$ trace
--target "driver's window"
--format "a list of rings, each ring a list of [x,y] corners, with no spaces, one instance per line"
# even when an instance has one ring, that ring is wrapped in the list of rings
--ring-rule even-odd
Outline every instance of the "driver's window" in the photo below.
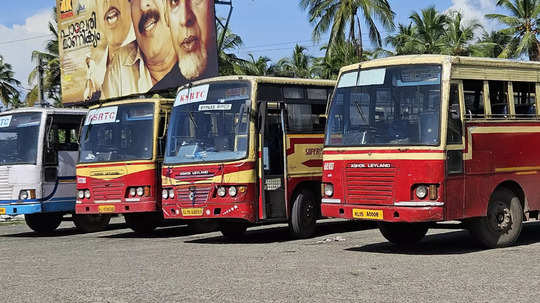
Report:
[[[459,88],[458,84],[453,83],[450,87],[450,94],[448,116],[447,139],[447,144],[462,144],[462,130],[461,113],[459,99]]]

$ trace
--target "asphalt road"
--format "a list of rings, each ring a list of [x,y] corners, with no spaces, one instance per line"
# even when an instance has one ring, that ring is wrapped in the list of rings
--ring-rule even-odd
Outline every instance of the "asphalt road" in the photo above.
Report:
[[[465,231],[444,229],[432,229],[426,238],[414,248],[404,250],[387,243],[373,225],[330,221],[320,224],[317,238],[302,240],[290,240],[285,225],[274,225],[249,230],[244,241],[233,243],[226,243],[219,233],[194,234],[185,226],[161,228],[151,237],[138,237],[123,225],[121,219],[116,219],[107,231],[89,234],[78,234],[72,227],[72,222],[65,222],[54,236],[39,237],[23,224],[0,225],[0,302],[267,302],[510,302],[540,302],[540,223],[526,224],[517,247],[483,251]]]

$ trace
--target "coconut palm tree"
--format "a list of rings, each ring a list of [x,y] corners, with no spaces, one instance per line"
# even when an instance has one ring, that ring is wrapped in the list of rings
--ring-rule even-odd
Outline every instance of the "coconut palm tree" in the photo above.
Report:
[[[346,40],[353,43],[356,47],[358,56],[362,58],[363,48],[363,43],[362,39],[363,31],[363,22],[367,25],[369,40],[377,47],[381,47],[383,40],[375,21],[376,20],[380,22],[384,29],[390,31],[394,29],[394,19],[395,15],[390,6],[388,0],[300,0],[300,5],[304,10],[308,10],[310,23],[316,24],[312,34],[315,41],[318,41],[322,35],[330,31],[326,56],[328,56],[339,43]],[[344,38],[348,35],[348,39]]]
[[[235,75],[234,67],[239,64],[242,60],[236,56],[233,52],[243,45],[241,37],[235,34],[228,29],[225,33],[221,47],[218,52],[219,71],[220,75]],[[219,27],[216,35],[220,38],[223,32],[223,28]]]
[[[278,75],[283,76],[299,78],[312,78],[312,70],[311,65],[313,60],[312,56],[305,54],[306,48],[296,44],[291,58],[283,58],[277,62],[276,67],[276,71]]]
[[[443,41],[448,18],[447,16],[438,12],[433,5],[420,11],[420,15],[418,12],[414,12],[409,18],[411,19],[412,23],[416,30],[416,34],[414,37],[414,41],[415,47],[417,47],[420,54],[440,54],[444,46],[444,41]]]
[[[319,58],[315,58],[313,61],[312,72],[316,78],[329,79],[337,79],[341,67],[364,61],[392,55],[391,53],[380,48],[372,51],[364,50],[362,57],[359,57],[356,51],[356,46],[351,42],[341,42],[335,45],[331,56],[326,56]],[[324,50],[329,46],[323,46],[320,50]]]
[[[18,107],[20,103],[19,98],[20,94],[17,88],[22,83],[14,78],[14,73],[10,64],[6,63],[0,54],[0,99],[3,104],[7,107]]]
[[[234,68],[235,74],[245,75],[264,76],[270,76],[274,74],[275,67],[271,63],[271,59],[265,56],[260,57],[256,58],[251,54],[249,54],[249,60],[241,60]]]
[[[393,47],[395,51],[395,55],[399,55],[418,54],[422,51],[419,49],[417,41],[415,39],[417,33],[416,28],[411,23],[407,26],[399,23],[396,35],[390,35],[385,39],[385,43]]]
[[[52,12],[54,17],[52,21],[48,24],[51,39],[47,41],[44,51],[33,51],[32,56],[32,60],[36,66],[30,74],[28,78],[28,83],[32,88],[27,95],[25,100],[28,105],[33,105],[34,103],[39,97],[37,82],[40,68],[44,71],[43,80],[43,90],[46,94],[47,98],[54,100],[55,106],[61,106],[61,78],[59,52],[59,47],[56,14],[56,7],[54,7]]]
[[[528,55],[529,59],[533,61],[540,61],[540,46],[537,36],[540,30],[538,26],[540,17],[540,0],[498,0],[496,4],[509,12],[509,15],[499,14],[488,14],[486,17],[497,21],[507,27],[499,32],[512,36],[512,41],[508,43],[499,56],[507,59],[513,55]]]
[[[471,46],[471,55],[479,57],[488,57],[495,58],[500,57],[504,50],[507,46],[509,50],[509,57],[516,57],[514,56],[516,46],[511,36],[507,34],[497,31],[492,31],[490,32],[484,32],[474,45]]]
[[[447,14],[447,24],[442,41],[442,46],[441,53],[443,54],[457,56],[469,56],[471,53],[471,43],[473,40],[475,35],[475,31],[482,29],[482,27],[477,21],[472,21],[467,24],[464,23],[462,13],[454,11]]]

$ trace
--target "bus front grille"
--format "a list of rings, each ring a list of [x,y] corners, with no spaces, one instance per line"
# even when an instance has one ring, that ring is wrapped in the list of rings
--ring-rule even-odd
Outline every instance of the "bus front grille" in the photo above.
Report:
[[[177,190],[177,198],[180,204],[190,205],[199,204],[203,204],[207,202],[209,194],[210,194],[212,186],[192,186],[188,187],[182,187]]]
[[[393,189],[396,173],[396,168],[366,168],[354,169],[350,168],[346,170],[346,195],[347,203],[352,204],[379,205],[391,205],[393,202]]]
[[[93,195],[95,201],[101,201],[120,200],[125,196],[124,187],[124,183],[114,183],[94,184],[93,189]]]
[[[6,167],[0,167],[0,200],[12,200],[12,192],[13,188],[9,184],[9,169]]]

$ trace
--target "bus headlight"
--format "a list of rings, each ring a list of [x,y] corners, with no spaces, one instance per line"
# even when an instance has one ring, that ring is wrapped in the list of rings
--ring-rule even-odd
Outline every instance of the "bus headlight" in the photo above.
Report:
[[[27,190],[22,190],[21,192],[20,190],[19,199],[21,200],[25,200],[29,199],[30,196]]]
[[[85,191],[83,190],[79,190],[78,193],[78,198],[80,199],[84,199],[85,193]]]
[[[169,195],[168,196],[169,191],[167,189],[163,189],[162,192],[162,198],[164,199],[168,199]]]
[[[423,185],[418,185],[420,186],[417,186],[415,191],[417,198],[422,199],[423,199],[427,196],[428,192],[428,190],[427,186]]]
[[[136,190],[137,195],[139,196],[143,196],[144,194],[144,188],[142,187],[138,187]]]
[[[237,194],[237,188],[235,186],[231,186],[228,191],[230,196],[233,197],[235,197]]]
[[[84,196],[86,199],[90,199],[91,195],[90,191],[89,190],[85,190],[84,192]]]
[[[175,189],[169,189],[168,191],[168,195],[170,199],[173,199],[175,195],[174,190]]]
[[[324,186],[324,192],[325,196],[330,197],[332,197],[334,192],[334,189],[333,184],[325,183]]]
[[[226,191],[225,187],[219,187],[217,190],[217,192],[218,196],[223,197],[225,197],[226,193]]]
[[[132,187],[130,188],[129,189],[129,196],[131,197],[135,197],[136,195],[136,188]]]

